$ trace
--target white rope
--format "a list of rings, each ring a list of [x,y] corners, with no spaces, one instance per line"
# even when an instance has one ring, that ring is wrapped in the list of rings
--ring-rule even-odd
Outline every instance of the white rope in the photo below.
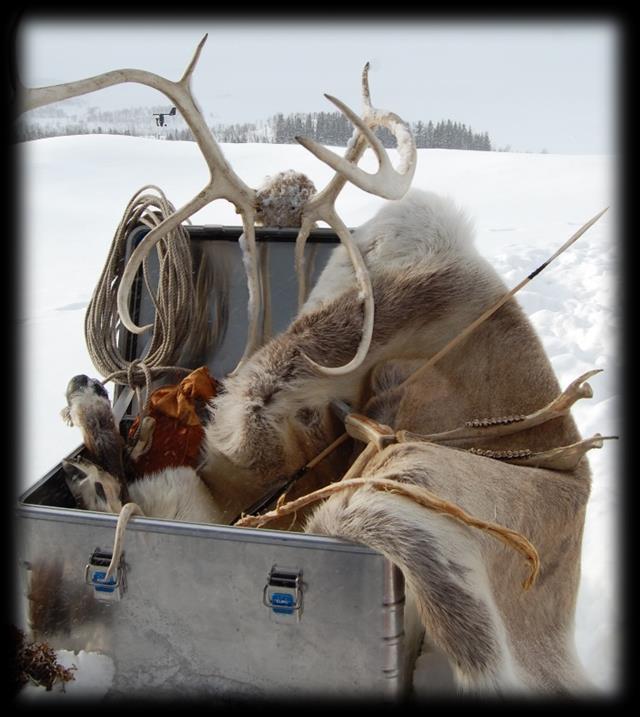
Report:
[[[118,348],[118,329],[122,327],[117,308],[117,292],[125,265],[126,245],[130,232],[141,223],[151,230],[176,210],[156,185],[145,185],[132,197],[116,230],[108,256],[85,315],[85,339],[90,356],[95,367],[104,377],[104,383],[110,380],[136,390],[139,410],[142,414],[147,407],[153,374],[171,370],[189,373],[191,369],[174,366],[186,346],[198,309],[193,274],[191,247],[187,231],[180,225],[160,239],[156,246],[159,274],[155,293],[151,285],[147,259],[142,263],[144,283],[155,309],[152,335],[145,348],[143,357],[129,361]],[[136,503],[126,502],[118,517],[111,560],[103,582],[108,582],[113,576],[120,562],[123,549],[126,526],[132,515],[145,515]],[[145,391],[143,399],[140,390],[142,386]]]
[[[185,228],[180,225],[163,237],[156,246],[159,274],[156,290],[151,287],[147,259],[143,263],[143,276],[145,285],[155,309],[152,335],[141,358],[129,362],[118,346],[118,329],[122,328],[117,308],[117,292],[124,267],[127,238],[132,229],[142,224],[151,229],[169,215],[175,213],[175,208],[167,199],[161,189],[153,185],[145,185],[133,196],[116,231],[106,262],[85,314],[85,337],[88,350],[94,366],[105,377],[104,382],[111,380],[119,384],[128,385],[137,390],[140,410],[147,404],[152,374],[174,369],[186,373],[190,370],[175,366],[188,339],[192,321],[196,311],[196,301],[192,267],[192,259],[189,236]],[[140,387],[145,387],[144,400],[140,394]]]

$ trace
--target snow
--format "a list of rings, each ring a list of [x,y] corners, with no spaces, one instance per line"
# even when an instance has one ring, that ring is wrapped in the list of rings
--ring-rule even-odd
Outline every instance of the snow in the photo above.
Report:
[[[66,650],[58,650],[56,654],[58,663],[65,668],[73,668],[74,679],[64,684],[56,683],[49,692],[44,686],[27,683],[20,694],[21,702],[38,706],[45,704],[56,704],[59,697],[64,695],[66,699],[76,698],[97,700],[106,695],[113,681],[115,673],[115,665],[109,656],[93,652],[81,650],[76,653]]]
[[[613,157],[420,149],[413,186],[450,195],[474,218],[478,245],[511,287],[547,259],[579,226],[610,204],[609,212],[541,275],[535,278],[518,296],[543,341],[562,387],[593,367],[605,370],[590,380],[595,396],[574,406],[573,412],[583,436],[620,434],[619,344],[620,322],[617,282],[619,244],[616,222],[615,161]],[[40,140],[19,144],[21,190],[22,299],[19,318],[21,361],[20,392],[24,399],[21,430],[21,476],[16,495],[25,490],[79,443],[79,435],[64,424],[59,415],[69,377],[79,373],[97,375],[84,345],[84,312],[105,261],[114,232],[127,203],[138,188],[148,183],[159,185],[177,208],[206,186],[208,170],[194,142],[166,142],[122,136],[88,135]],[[594,484],[586,518],[581,579],[576,618],[577,651],[592,681],[608,694],[618,689],[620,620],[617,589],[619,548],[615,529],[620,506],[619,441],[607,441],[602,449],[589,452]],[[296,145],[230,144],[222,148],[237,174],[250,186],[259,187],[267,176],[292,168],[305,173],[321,190],[334,172]],[[91,684],[99,695],[107,689],[114,671],[103,655],[80,653],[63,657],[78,666],[77,683],[67,684],[64,700]],[[347,226],[356,226],[372,216],[383,201],[348,184],[339,197],[337,208]],[[239,219],[232,205],[220,200],[197,212],[192,222],[237,225]],[[426,658],[418,661],[414,681],[419,696],[425,683]],[[359,166],[370,173],[378,167],[374,155],[368,150]],[[24,437],[39,434],[37,451]]]

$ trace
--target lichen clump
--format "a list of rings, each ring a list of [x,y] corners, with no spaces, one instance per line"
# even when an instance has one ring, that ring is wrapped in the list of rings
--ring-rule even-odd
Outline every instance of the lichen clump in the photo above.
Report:
[[[15,696],[28,682],[45,688],[50,692],[54,684],[59,681],[63,684],[75,679],[73,672],[76,667],[65,668],[57,662],[55,651],[44,642],[28,642],[23,632],[11,624],[11,646],[14,653],[11,660],[12,670],[12,688]]]

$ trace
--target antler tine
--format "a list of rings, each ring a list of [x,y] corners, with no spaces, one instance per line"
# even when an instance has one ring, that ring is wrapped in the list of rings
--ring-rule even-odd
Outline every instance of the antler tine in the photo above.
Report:
[[[397,144],[402,156],[402,172],[395,171],[384,147],[376,135],[364,121],[344,103],[333,96],[324,94],[360,130],[375,153],[379,163],[378,171],[374,174],[367,173],[348,160],[337,155],[316,142],[304,137],[296,137],[297,141],[321,160],[361,189],[370,193],[390,199],[398,199],[404,196],[410,185],[415,171],[416,158],[415,147],[411,142],[407,143],[401,133],[403,128],[408,134],[408,130],[401,120],[393,118],[390,112],[380,116],[380,121],[375,123],[389,128],[393,126],[396,136],[401,135],[402,141]]]
[[[318,214],[319,209],[325,205],[329,206],[335,202],[338,195],[347,181],[347,177],[337,172],[324,189],[309,200],[305,208],[305,216],[311,217]],[[367,142],[356,126],[346,148],[344,160],[356,164],[362,156],[367,146]],[[371,108],[371,104],[368,77],[369,63],[367,62],[363,68],[362,77],[362,97],[365,113]],[[296,141],[311,142],[308,138],[295,136]],[[321,217],[316,216],[311,221]]]
[[[300,229],[296,238],[295,251],[295,269],[298,280],[298,309],[300,309],[307,297],[307,293],[305,269],[305,262],[304,251],[307,240],[313,228],[313,220],[307,217],[302,220]]]
[[[343,174],[336,173],[325,188],[310,199],[304,208],[302,216],[301,227],[296,239],[295,258],[295,265],[298,278],[298,309],[306,299],[306,282],[304,276],[304,247],[316,220],[325,221],[336,230],[326,216],[326,208],[332,208],[347,179]],[[367,146],[365,139],[356,128],[348,144],[344,159],[355,164],[361,157]],[[369,63],[367,62],[364,67],[362,74],[362,89],[363,103],[365,107],[370,107],[370,93],[368,83],[368,75]],[[310,142],[307,138],[296,136],[295,140],[302,144]],[[351,242],[350,234],[347,241]]]
[[[250,211],[242,212],[243,233],[238,240],[241,248],[246,272],[249,296],[248,309],[248,331],[244,352],[237,365],[230,375],[235,375],[240,368],[248,359],[258,347],[260,331],[259,322],[259,304],[261,296],[257,262],[257,251],[255,235],[255,210],[252,205]]]
[[[360,297],[364,305],[364,314],[361,338],[355,355],[348,363],[337,367],[328,367],[320,365],[304,353],[301,354],[317,372],[330,376],[337,376],[350,373],[358,368],[363,362],[368,352],[373,334],[374,320],[374,306],[373,291],[369,274],[361,254],[348,229],[335,212],[325,215],[326,220],[336,233],[347,251],[355,273],[357,283],[360,288]]]
[[[416,167],[417,152],[410,129],[397,115],[375,109],[371,103],[368,75],[369,63],[365,63],[362,74],[362,94],[364,109],[364,118],[360,118],[344,103],[332,96],[325,95],[354,125],[354,133],[349,143],[344,157],[340,157],[308,138],[294,137],[297,141],[337,172],[326,188],[308,202],[304,210],[302,225],[296,241],[296,267],[299,283],[299,305],[306,299],[306,288],[303,281],[304,247],[314,221],[325,221],[336,233],[347,251],[353,266],[361,298],[364,304],[363,328],[359,346],[353,359],[341,367],[323,367],[304,354],[304,358],[319,372],[328,375],[342,375],[352,372],[362,364],[368,352],[373,331],[374,317],[374,300],[370,278],[364,261],[347,228],[337,215],[334,205],[338,195],[347,180],[368,192],[391,199],[397,199],[403,196],[410,186]],[[398,142],[398,150],[401,156],[400,171],[394,169],[382,144],[372,130],[373,126],[385,126],[392,131]],[[373,175],[364,172],[357,167],[357,163],[366,148],[367,144],[371,146],[379,162],[378,171]]]
[[[180,81],[181,84],[185,84],[190,82],[193,72],[198,61],[203,48],[208,38],[208,33],[206,33],[198,45],[193,56],[182,77]]]
[[[155,245],[167,234],[185,220],[209,202],[208,192],[204,190],[186,205],[167,217],[159,224],[150,231],[132,252],[124,268],[117,294],[117,303],[119,318],[124,327],[132,333],[140,334],[152,328],[153,324],[139,326],[132,320],[129,310],[129,296],[139,268]]]
[[[368,77],[368,73],[370,68],[370,63],[368,60],[363,67],[361,82],[362,86],[363,103],[365,107],[370,108],[372,107]]]
[[[569,384],[569,386],[547,405],[528,415],[521,415],[509,416],[497,419],[478,419],[468,422],[462,427],[439,433],[422,435],[403,430],[399,431],[397,435],[399,441],[404,442],[415,440],[443,443],[452,442],[465,442],[473,440],[501,437],[520,432],[567,414],[572,406],[579,400],[583,398],[591,398],[593,394],[592,386],[586,381],[604,369],[593,369],[583,374]]]
[[[206,34],[199,43],[187,67],[179,81],[172,81],[150,72],[131,68],[111,71],[83,80],[47,87],[25,89],[19,99],[21,113],[54,102],[89,93],[115,85],[130,82],[146,85],[163,93],[178,109],[189,126],[209,168],[210,180],[206,187],[191,200],[153,229],[132,253],[118,288],[118,308],[122,324],[132,333],[142,333],[150,326],[138,327],[131,318],[128,299],[138,268],[158,241],[170,231],[197,211],[216,199],[223,198],[234,204],[243,217],[245,258],[250,300],[248,341],[241,363],[255,349],[259,312],[255,302],[259,301],[257,274],[257,255],[254,232],[255,214],[255,191],[244,183],[235,173],[228,163],[210,130],[191,92],[191,78],[207,39]]]
[[[374,108],[371,103],[368,79],[369,62],[365,64],[362,75],[362,92],[364,108],[364,118],[360,117],[344,103],[331,95],[324,94],[354,125],[366,139],[376,155],[380,166],[375,174],[367,173],[357,167],[357,158],[348,156],[340,157],[316,142],[304,137],[294,137],[298,142],[320,159],[361,189],[389,199],[397,199],[403,197],[410,185],[414,175],[417,161],[417,150],[410,130],[402,119],[394,113]],[[398,171],[393,168],[385,148],[372,130],[376,126],[386,127],[393,133],[397,141],[397,148],[401,158]]]

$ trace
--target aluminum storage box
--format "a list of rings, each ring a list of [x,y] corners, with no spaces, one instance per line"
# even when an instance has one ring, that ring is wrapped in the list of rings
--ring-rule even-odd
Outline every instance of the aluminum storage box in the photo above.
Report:
[[[34,629],[34,637],[47,640],[55,649],[99,651],[112,658],[116,674],[106,700],[135,696],[336,697],[401,696],[409,690],[423,631],[413,605],[406,602],[402,574],[380,554],[362,546],[329,537],[264,529],[249,529],[136,517],[128,524],[119,584],[111,590],[92,584],[92,576],[109,562],[117,516],[76,509],[60,463],[18,499],[17,516],[18,602]],[[209,324],[217,327],[208,346],[201,347],[212,374],[220,378],[234,366],[245,344],[247,294],[236,228],[190,227],[197,268],[205,268],[216,287],[211,299]],[[283,330],[295,313],[296,282],[293,270],[293,230],[261,230],[258,235],[264,267],[269,265],[272,333]],[[310,278],[316,277],[337,239],[329,230],[317,230],[311,238],[308,263],[316,255]],[[142,298],[135,309],[142,324],[148,319],[150,308]],[[184,365],[202,365],[202,355],[194,355]],[[132,357],[141,353],[133,342],[130,347]]]

